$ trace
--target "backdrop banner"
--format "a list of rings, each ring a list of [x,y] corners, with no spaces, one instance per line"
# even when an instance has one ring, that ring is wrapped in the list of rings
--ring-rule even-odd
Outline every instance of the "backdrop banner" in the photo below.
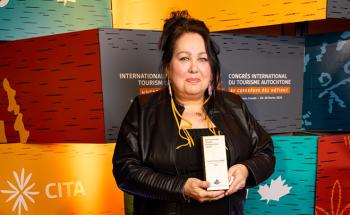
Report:
[[[304,48],[304,42],[303,38],[279,37],[251,36],[235,35],[223,33],[212,33],[213,37],[220,47],[219,59],[222,65],[222,79],[221,88],[241,95],[246,102],[251,112],[263,127],[270,133],[276,133],[298,131],[301,127],[303,66]],[[158,50],[158,42],[161,32],[134,30],[100,29],[99,35],[101,50],[101,60],[106,137],[107,141],[114,141],[125,114],[133,99],[136,95],[155,91],[163,87],[166,82],[163,74],[159,69],[161,54]]]
[[[123,194],[117,187],[112,172],[112,157],[115,144],[65,144],[0,144],[0,160],[1,166],[0,189],[0,214],[14,215],[29,214],[37,215],[42,214],[62,215],[63,214],[97,214],[124,215]]]

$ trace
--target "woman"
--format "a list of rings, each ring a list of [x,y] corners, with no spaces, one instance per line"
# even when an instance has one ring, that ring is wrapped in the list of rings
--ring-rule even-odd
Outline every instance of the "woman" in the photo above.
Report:
[[[217,55],[219,50],[210,37],[209,31],[204,22],[191,18],[186,11],[178,11],[172,13],[170,18],[165,21],[159,46],[162,52],[162,60],[161,67],[168,77],[168,87],[152,94],[138,96],[134,100],[122,124],[117,141],[113,161],[113,172],[118,185],[123,191],[134,195],[134,214],[217,214],[243,214],[243,208],[246,196],[246,188],[254,186],[268,178],[274,170],[275,161],[273,145],[271,139],[249,112],[245,104],[240,97],[234,94],[217,90],[220,79],[220,67]],[[206,191],[210,185],[204,178],[201,143],[201,136],[219,135],[225,135],[226,152],[228,167],[228,176],[232,180],[228,190]]]

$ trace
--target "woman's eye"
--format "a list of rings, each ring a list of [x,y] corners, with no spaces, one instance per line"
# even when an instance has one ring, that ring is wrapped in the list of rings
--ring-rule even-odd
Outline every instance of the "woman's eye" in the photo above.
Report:
[[[190,59],[187,57],[182,57],[181,56],[180,61],[188,61]]]
[[[204,58],[199,58],[199,61],[202,62],[207,62],[208,60],[209,59],[202,57]]]

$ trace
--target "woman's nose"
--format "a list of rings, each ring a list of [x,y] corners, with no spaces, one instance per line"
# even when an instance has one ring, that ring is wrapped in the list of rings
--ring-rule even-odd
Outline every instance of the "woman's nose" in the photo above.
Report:
[[[198,66],[197,62],[193,61],[191,62],[190,71],[188,71],[192,74],[198,73]]]

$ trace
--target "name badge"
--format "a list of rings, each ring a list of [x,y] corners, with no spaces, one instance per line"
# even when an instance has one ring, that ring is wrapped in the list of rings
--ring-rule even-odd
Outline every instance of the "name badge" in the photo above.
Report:
[[[226,153],[225,136],[223,135],[216,136],[202,136],[202,145],[204,162],[205,180],[211,183],[207,190],[225,190],[229,188],[228,174],[227,161]]]

